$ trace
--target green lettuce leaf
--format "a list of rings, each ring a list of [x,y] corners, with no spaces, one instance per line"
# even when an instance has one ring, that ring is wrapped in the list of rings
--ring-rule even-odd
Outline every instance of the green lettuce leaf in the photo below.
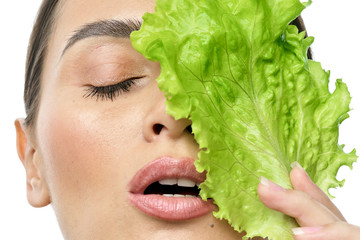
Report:
[[[201,186],[200,196],[204,199],[212,198],[219,209],[214,215],[218,218],[228,220],[235,230],[248,232],[246,237],[260,236],[272,239],[293,239],[290,229],[296,225],[294,219],[267,208],[262,204],[257,195],[258,177],[263,176],[286,188],[292,188],[289,178],[290,166],[292,162],[297,161],[305,168],[312,180],[326,192],[331,188],[342,186],[343,182],[336,179],[337,170],[343,165],[351,166],[356,159],[355,150],[350,153],[344,153],[343,146],[338,145],[338,125],[348,117],[350,98],[346,85],[339,79],[336,83],[336,90],[331,94],[328,89],[329,72],[325,72],[319,63],[307,59],[307,51],[314,38],[305,38],[305,32],[299,33],[297,27],[288,24],[309,4],[294,0],[157,0],[155,14],[145,14],[142,29],[130,35],[134,48],[150,60],[160,62],[162,70],[157,81],[160,89],[165,92],[167,112],[176,118],[191,118],[193,132],[201,150],[196,165],[198,171],[207,171],[207,179]]]

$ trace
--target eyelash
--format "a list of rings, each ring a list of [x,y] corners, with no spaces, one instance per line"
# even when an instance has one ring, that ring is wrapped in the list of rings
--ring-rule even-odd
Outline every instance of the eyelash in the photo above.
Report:
[[[131,87],[136,84],[136,80],[141,78],[143,77],[134,77],[118,83],[113,85],[105,86],[98,86],[100,87],[95,86],[91,86],[87,89],[87,93],[85,93],[83,97],[86,98],[90,97],[91,98],[96,97],[96,100],[109,100],[113,101],[123,93],[128,92],[129,92]]]

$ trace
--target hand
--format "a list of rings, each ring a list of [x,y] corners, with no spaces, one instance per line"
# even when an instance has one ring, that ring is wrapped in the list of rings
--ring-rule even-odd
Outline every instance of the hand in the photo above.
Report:
[[[295,218],[301,227],[293,229],[294,236],[295,240],[356,240],[360,240],[360,227],[355,226],[347,223],[345,219],[337,208],[323,191],[316,185],[312,181],[303,168],[297,163],[295,163],[293,169],[290,173],[290,177],[294,190],[284,189],[278,185],[264,178],[262,178],[258,188],[258,194],[262,202],[268,207],[275,210]]]

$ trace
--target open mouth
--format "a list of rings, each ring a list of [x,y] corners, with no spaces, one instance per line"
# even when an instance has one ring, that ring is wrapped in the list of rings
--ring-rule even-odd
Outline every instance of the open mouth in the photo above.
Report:
[[[167,197],[200,197],[199,194],[199,187],[198,189],[199,184],[191,180],[183,178],[175,179],[177,178],[167,178],[169,179],[165,179],[157,181],[151,184],[145,189],[144,194],[145,195],[152,194],[156,194],[161,195]]]
[[[175,159],[171,157],[161,157],[146,165],[138,171],[128,185],[129,189],[128,199],[134,206],[143,212],[161,219],[168,220],[185,220],[201,216],[211,212],[215,208],[211,200],[203,201],[199,196],[199,184],[205,180],[205,173],[200,174],[196,170],[192,159]]]

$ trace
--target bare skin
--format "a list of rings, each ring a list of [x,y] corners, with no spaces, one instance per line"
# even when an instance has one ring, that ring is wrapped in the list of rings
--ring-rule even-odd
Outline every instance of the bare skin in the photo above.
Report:
[[[266,206],[273,209],[293,217],[296,219],[300,227],[293,230],[295,240],[339,240],[360,239],[360,227],[348,224],[343,216],[337,208],[320,188],[314,184],[301,166],[297,164],[290,173],[290,177],[294,190],[283,189],[279,186],[266,180],[259,184],[258,193],[260,198]]]
[[[73,0],[63,2],[56,20],[55,28],[51,37],[42,77],[42,86],[40,106],[34,127],[30,129],[22,124],[22,119],[16,120],[18,154],[26,169],[28,202],[35,207],[41,207],[52,204],[65,239],[202,239],[240,239],[243,235],[236,232],[225,222],[214,219],[211,213],[185,221],[164,221],[145,214],[132,206],[127,199],[127,184],[138,170],[157,157],[167,155],[177,158],[185,157],[195,159],[198,152],[198,146],[193,137],[185,128],[191,123],[185,119],[176,120],[165,113],[164,96],[159,90],[155,80],[160,72],[159,64],[147,60],[133,49],[128,38],[101,37],[84,39],[77,42],[62,54],[69,38],[80,26],[100,20],[125,19],[140,19],[144,13],[154,11],[154,1],[144,0],[131,1],[119,0]],[[321,195],[310,181],[298,186],[301,176],[292,180],[296,190],[295,194],[300,194],[302,200],[291,198],[293,191],[288,190],[279,194],[262,185],[259,186],[259,195],[266,205],[292,216],[291,207],[285,204],[280,206],[276,205],[278,198],[283,198],[295,203],[299,201],[318,210],[321,221],[309,222],[313,215],[306,219],[298,218],[300,226],[312,226],[327,225],[321,231],[333,231],[338,228],[347,230],[351,225],[337,223],[343,220],[328,199],[322,196],[307,202],[308,196]],[[90,86],[105,86],[117,83],[130,78],[136,78],[136,84],[112,100],[85,96]],[[328,214],[321,205],[312,206],[312,201],[319,202],[335,214]],[[155,123],[163,126],[160,132],[153,131]],[[308,207],[304,211],[300,216],[307,216]],[[311,239],[300,236],[296,239]]]
[[[163,221],[147,215],[132,206],[127,199],[127,184],[139,169],[157,157],[167,155],[177,158],[187,157],[195,159],[199,149],[192,135],[185,129],[190,123],[187,119],[175,120],[165,113],[164,96],[159,90],[155,80],[160,72],[160,65],[149,61],[133,49],[128,38],[101,37],[84,39],[74,44],[62,55],[68,39],[75,31],[85,24],[94,22],[100,19],[140,19],[144,12],[154,11],[154,1],[142,0],[136,1],[114,0],[101,1],[95,0],[73,0],[64,2],[58,16],[55,30],[51,38],[43,75],[40,109],[34,129],[28,129],[22,126],[21,120],[16,121],[19,155],[24,164],[27,173],[28,191],[28,200],[34,207],[41,207],[51,203],[54,209],[65,239],[230,239],[239,239],[241,235],[233,230],[226,222],[214,219],[211,213],[191,220],[176,222]],[[113,100],[98,100],[94,97],[83,97],[90,85],[109,85],[133,77],[141,77],[131,89]],[[153,129],[154,124],[160,124],[164,126],[160,133],[155,133]]]

